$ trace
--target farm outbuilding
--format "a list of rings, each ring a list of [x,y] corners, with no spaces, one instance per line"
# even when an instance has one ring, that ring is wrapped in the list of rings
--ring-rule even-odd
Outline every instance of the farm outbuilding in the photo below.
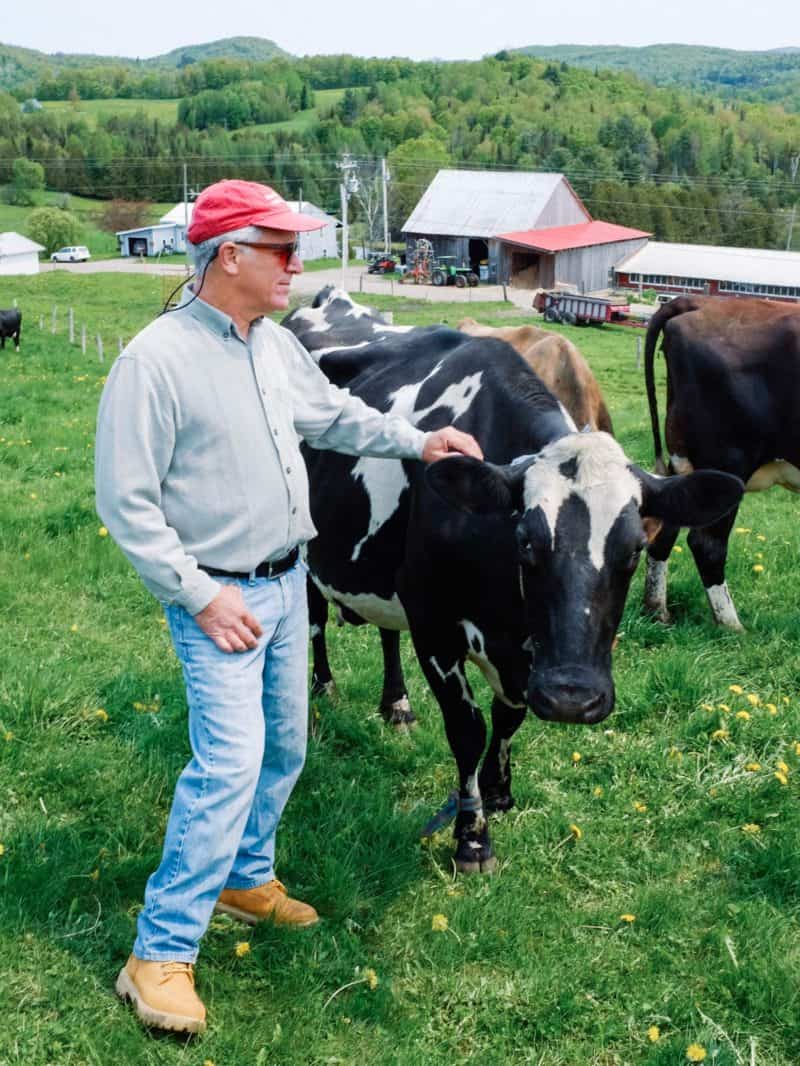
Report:
[[[39,273],[39,253],[45,250],[43,246],[13,231],[0,233],[0,275],[30,275]]]
[[[298,247],[300,259],[304,261],[323,258],[335,258],[339,255],[337,235],[337,229],[342,225],[336,217],[330,215],[314,204],[307,201],[288,201],[290,208],[294,211],[326,221],[324,228],[316,231],[305,232],[300,234]]]
[[[649,233],[600,221],[591,221],[565,226],[498,234],[500,279],[512,280],[516,288],[552,288],[558,283],[572,285],[586,292],[607,287],[611,270],[622,260],[646,245],[649,239]]]
[[[120,244],[120,253],[121,257],[140,256],[148,257],[186,251],[185,226],[181,223],[169,222],[171,223],[160,223],[117,232],[116,236]]]
[[[503,283],[522,288],[551,288],[558,284],[572,285],[584,291],[608,287],[610,272],[619,261],[646,244],[650,234],[594,219],[563,174],[534,172],[442,170],[434,178],[403,228],[409,254],[419,238],[428,238],[437,257],[454,256],[457,266],[468,266],[484,281]]]
[[[684,293],[705,293],[713,295],[752,295],[782,300],[800,301],[800,253],[774,250],[651,242],[620,263],[615,270],[617,287],[638,290],[651,289],[674,296]]]

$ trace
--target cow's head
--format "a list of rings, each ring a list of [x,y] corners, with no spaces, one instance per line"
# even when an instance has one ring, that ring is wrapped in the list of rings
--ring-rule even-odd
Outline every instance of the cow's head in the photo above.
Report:
[[[716,471],[700,471],[682,477],[658,478],[631,464],[615,439],[597,432],[565,435],[533,455],[504,468],[465,457],[450,457],[432,465],[426,473],[430,484],[448,503],[474,514],[506,513],[516,521],[516,559],[534,659],[526,695],[531,709],[543,720],[590,724],[603,720],[615,706],[610,654],[631,579],[647,541],[646,528],[663,523],[691,527],[709,525],[737,505],[745,488],[737,477]]]

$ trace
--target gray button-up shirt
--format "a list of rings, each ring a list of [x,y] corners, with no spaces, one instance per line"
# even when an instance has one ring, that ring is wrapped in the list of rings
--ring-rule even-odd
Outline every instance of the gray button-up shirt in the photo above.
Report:
[[[300,437],[315,447],[378,457],[420,458],[426,436],[401,417],[380,414],[344,389],[332,385],[294,336],[265,317],[252,325],[245,342],[228,316],[197,298],[189,304],[159,318],[137,335],[115,362],[105,386],[99,407],[95,463],[97,512],[152,594],[163,602],[181,605],[194,615],[209,604],[221,587],[197,565],[248,573],[264,560],[278,558],[316,534],[310,515],[307,474],[299,449]]]

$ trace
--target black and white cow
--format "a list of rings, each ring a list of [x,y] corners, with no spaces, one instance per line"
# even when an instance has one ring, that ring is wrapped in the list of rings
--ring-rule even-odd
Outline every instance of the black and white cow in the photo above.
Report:
[[[14,341],[16,351],[19,351],[22,315],[20,310],[14,309],[0,310],[0,349],[4,349],[6,337]]]
[[[370,314],[334,292],[312,309],[293,313],[285,322],[308,347],[322,353],[319,364],[325,372],[378,409],[402,413],[425,431],[453,424],[477,437],[489,462],[454,456],[425,469],[422,463],[357,458],[306,449],[313,517],[320,535],[309,544],[308,560],[315,583],[325,596],[356,617],[395,631],[409,627],[421,667],[442,709],[447,736],[458,766],[455,863],[461,871],[486,871],[495,865],[485,813],[512,807],[510,744],[529,707],[542,720],[589,724],[602,721],[615,705],[610,652],[630,581],[645,542],[642,517],[688,525],[704,525],[738,504],[744,487],[736,477],[709,471],[661,480],[633,466],[611,436],[597,432],[578,433],[556,400],[512,348],[501,341],[472,338],[445,328],[399,332],[372,320],[373,337],[365,339]],[[464,671],[468,659],[480,666],[493,691],[491,741]]]

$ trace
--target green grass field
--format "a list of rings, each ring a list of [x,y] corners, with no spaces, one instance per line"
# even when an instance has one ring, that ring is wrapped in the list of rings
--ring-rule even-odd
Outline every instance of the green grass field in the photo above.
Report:
[[[303,132],[315,126],[321,117],[325,117],[330,110],[337,105],[345,93],[345,89],[324,89],[314,91],[315,101],[315,107],[307,110],[298,112],[290,119],[273,123],[258,124],[242,127],[243,131],[261,131],[274,132],[280,130],[292,130],[296,132]]]
[[[174,125],[177,120],[179,99],[148,99],[111,98],[94,100],[79,100],[75,105],[70,101],[43,101],[44,109],[72,117],[83,118],[95,124],[100,116],[109,115],[127,115],[142,111],[150,118],[156,118],[169,125]]]
[[[157,863],[172,789],[188,751],[183,687],[160,613],[94,514],[92,476],[94,414],[108,365],[37,326],[39,315],[72,305],[93,334],[103,329],[107,347],[149,321],[163,298],[159,278],[44,275],[34,279],[0,279],[0,307],[17,298],[25,314],[22,352],[0,354],[0,1062],[5,1066],[198,1066],[449,1065],[680,1066],[696,1044],[714,1066],[795,1066],[800,1059],[798,902],[800,886],[800,678],[796,500],[778,490],[745,500],[731,542],[728,578],[747,634],[715,630],[683,536],[671,561],[670,599],[678,624],[666,629],[641,616],[642,572],[634,579],[615,657],[618,709],[596,730],[525,721],[514,746],[516,808],[491,824],[500,867],[493,878],[452,877],[448,832],[421,847],[417,832],[452,788],[455,772],[438,713],[404,638],[404,660],[419,727],[410,737],[391,734],[379,716],[380,663],[378,635],[368,627],[329,631],[339,700],[314,702],[308,762],[279,835],[279,876],[318,907],[325,921],[304,933],[249,928],[215,917],[202,949],[197,984],[210,1010],[210,1031],[192,1044],[148,1035],[113,995],[113,980],[129,951],[146,878]],[[642,372],[636,369],[635,332],[607,328],[565,331],[578,343],[604,386],[619,437],[631,458],[650,466],[651,454]],[[394,311],[397,324],[458,319],[462,307],[384,297],[371,302]],[[470,305],[475,318],[506,324],[515,314],[502,305]]]

